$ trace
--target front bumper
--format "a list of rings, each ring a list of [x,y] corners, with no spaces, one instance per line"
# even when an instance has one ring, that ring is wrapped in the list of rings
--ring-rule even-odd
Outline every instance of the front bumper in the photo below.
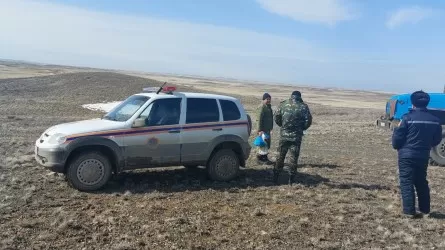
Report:
[[[378,119],[376,122],[376,126],[379,127],[389,129],[391,126],[391,121],[384,119]]]
[[[400,120],[394,119],[390,120],[386,119],[378,119],[376,122],[376,126],[379,127],[387,129],[389,129],[393,130],[399,126],[399,124]]]
[[[40,148],[37,146],[35,146],[35,160],[41,165],[55,172],[63,173],[64,171],[65,164],[66,158],[66,152],[62,149],[56,148],[54,149]]]

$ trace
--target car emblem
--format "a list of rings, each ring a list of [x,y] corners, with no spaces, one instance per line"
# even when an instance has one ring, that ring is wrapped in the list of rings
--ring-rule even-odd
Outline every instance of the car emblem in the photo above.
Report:
[[[155,137],[152,137],[148,139],[148,146],[151,148],[155,148],[157,147],[159,143],[159,139]]]

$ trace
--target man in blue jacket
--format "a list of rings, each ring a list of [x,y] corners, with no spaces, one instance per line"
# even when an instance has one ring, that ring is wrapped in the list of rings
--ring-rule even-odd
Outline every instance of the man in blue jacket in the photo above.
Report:
[[[398,150],[398,159],[400,186],[402,199],[403,211],[404,214],[411,217],[418,217],[430,213],[430,192],[427,179],[427,170],[431,148],[438,145],[441,141],[442,137],[442,128],[440,124],[440,120],[435,116],[428,112],[427,107],[431,97],[426,93],[422,91],[417,91],[411,94],[411,100],[413,107],[409,112],[402,117],[399,127],[394,130],[392,141],[392,145],[394,149]],[[417,192],[420,214],[416,214],[415,203],[415,196],[414,187]]]

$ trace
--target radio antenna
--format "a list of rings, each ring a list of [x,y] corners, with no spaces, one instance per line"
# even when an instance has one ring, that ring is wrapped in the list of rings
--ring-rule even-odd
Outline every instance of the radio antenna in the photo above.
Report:
[[[160,87],[156,93],[156,94],[160,94],[159,93],[163,88],[163,86],[168,82],[164,82],[161,87]]]

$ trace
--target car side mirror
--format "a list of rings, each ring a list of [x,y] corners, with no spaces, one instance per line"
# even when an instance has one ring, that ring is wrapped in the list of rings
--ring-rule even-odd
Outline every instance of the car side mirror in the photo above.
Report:
[[[140,127],[144,127],[146,125],[145,118],[138,118],[134,120],[132,127],[135,128]]]

